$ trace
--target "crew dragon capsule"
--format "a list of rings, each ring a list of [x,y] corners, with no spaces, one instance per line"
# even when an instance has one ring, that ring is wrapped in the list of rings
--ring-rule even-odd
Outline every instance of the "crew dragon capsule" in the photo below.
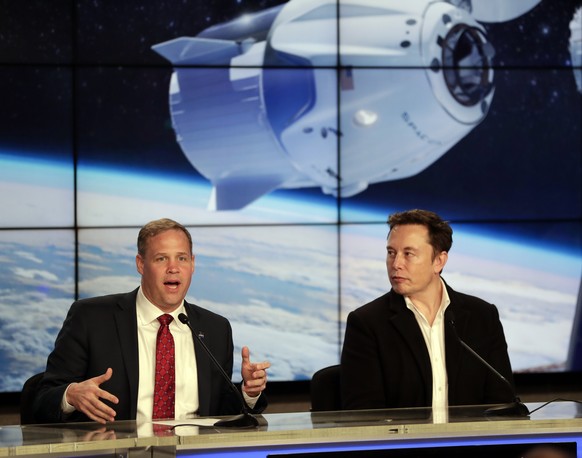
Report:
[[[283,188],[320,187],[324,193],[345,198],[364,191],[369,184],[410,177],[430,166],[485,118],[494,94],[493,49],[480,22],[493,22],[510,20],[532,9],[541,0],[460,0],[454,1],[406,0],[292,0],[285,4],[210,27],[194,37],[182,37],[152,46],[154,50],[174,65],[169,96],[171,117],[178,141],[188,161],[213,185],[209,210],[238,210],[273,190]]]

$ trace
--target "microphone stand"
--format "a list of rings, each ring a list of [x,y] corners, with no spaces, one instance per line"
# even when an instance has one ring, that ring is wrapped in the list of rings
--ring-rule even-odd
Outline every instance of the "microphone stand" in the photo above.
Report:
[[[258,427],[259,421],[250,413],[241,393],[221,366],[205,343],[193,329],[186,314],[180,313],[178,317],[181,322],[189,327],[197,341],[205,351],[212,362],[219,371],[229,386],[235,393],[241,404],[241,414],[228,418],[222,419],[216,422],[213,426],[220,427],[249,428]]]
[[[529,417],[529,410],[521,401],[518,397],[514,395],[514,401],[503,405],[489,408],[483,413],[487,416],[510,416]],[[459,337],[457,336],[460,343],[466,349],[478,359],[490,370],[500,378],[510,389],[513,394],[513,389],[509,381],[496,370],[488,363],[484,359]]]
[[[500,373],[494,368],[474,350],[460,338],[457,333],[453,317],[451,317],[450,322],[451,326],[456,337],[460,344],[483,364],[505,384],[513,395],[514,401],[500,406],[497,406],[486,409],[484,413],[485,416],[502,416],[529,417],[530,412],[527,407],[521,402],[520,398],[516,395],[513,387],[509,381]]]

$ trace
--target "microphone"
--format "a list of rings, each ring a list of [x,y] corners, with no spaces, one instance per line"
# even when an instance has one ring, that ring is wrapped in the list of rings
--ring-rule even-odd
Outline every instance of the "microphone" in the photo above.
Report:
[[[247,406],[241,393],[224,370],[197,332],[194,331],[186,314],[180,313],[178,317],[181,322],[189,327],[197,341],[205,351],[212,362],[219,371],[229,386],[236,394],[241,404],[241,414],[225,419],[217,421],[214,426],[221,427],[251,428],[259,425],[257,418],[250,414]]]
[[[454,320],[454,313],[449,310],[450,323],[456,338],[463,347],[468,351],[493,373],[499,379],[508,387],[514,399],[514,401],[510,403],[495,407],[492,407],[484,411],[485,416],[510,416],[529,417],[530,412],[526,406],[522,403],[520,399],[516,394],[512,385],[505,377],[494,368],[474,350],[460,338],[457,332]]]

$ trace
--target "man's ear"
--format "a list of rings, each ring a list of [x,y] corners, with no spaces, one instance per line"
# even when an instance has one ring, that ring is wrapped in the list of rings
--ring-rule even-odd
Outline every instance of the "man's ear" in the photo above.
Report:
[[[440,274],[444,268],[448,259],[448,254],[446,251],[442,251],[436,256],[434,261],[433,264],[435,272],[436,273]]]
[[[137,254],[136,257],[136,268],[139,274],[142,275],[143,275],[143,269],[144,261],[140,254]]]

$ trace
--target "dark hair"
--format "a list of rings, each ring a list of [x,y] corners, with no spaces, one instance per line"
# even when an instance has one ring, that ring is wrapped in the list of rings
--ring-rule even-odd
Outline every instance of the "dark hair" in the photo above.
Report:
[[[138,235],[137,244],[138,254],[143,257],[145,254],[147,243],[149,239],[169,230],[180,230],[185,234],[189,242],[190,248],[190,253],[192,253],[192,240],[191,235],[187,229],[182,224],[167,218],[163,218],[157,220],[151,221],[142,227]]]
[[[433,247],[433,251],[435,255],[443,251],[448,252],[452,245],[452,235],[453,231],[448,222],[444,221],[440,216],[433,212],[425,210],[415,209],[396,213],[389,216],[388,221],[390,232],[395,226],[404,225],[422,225],[427,227],[429,235],[429,244]]]

